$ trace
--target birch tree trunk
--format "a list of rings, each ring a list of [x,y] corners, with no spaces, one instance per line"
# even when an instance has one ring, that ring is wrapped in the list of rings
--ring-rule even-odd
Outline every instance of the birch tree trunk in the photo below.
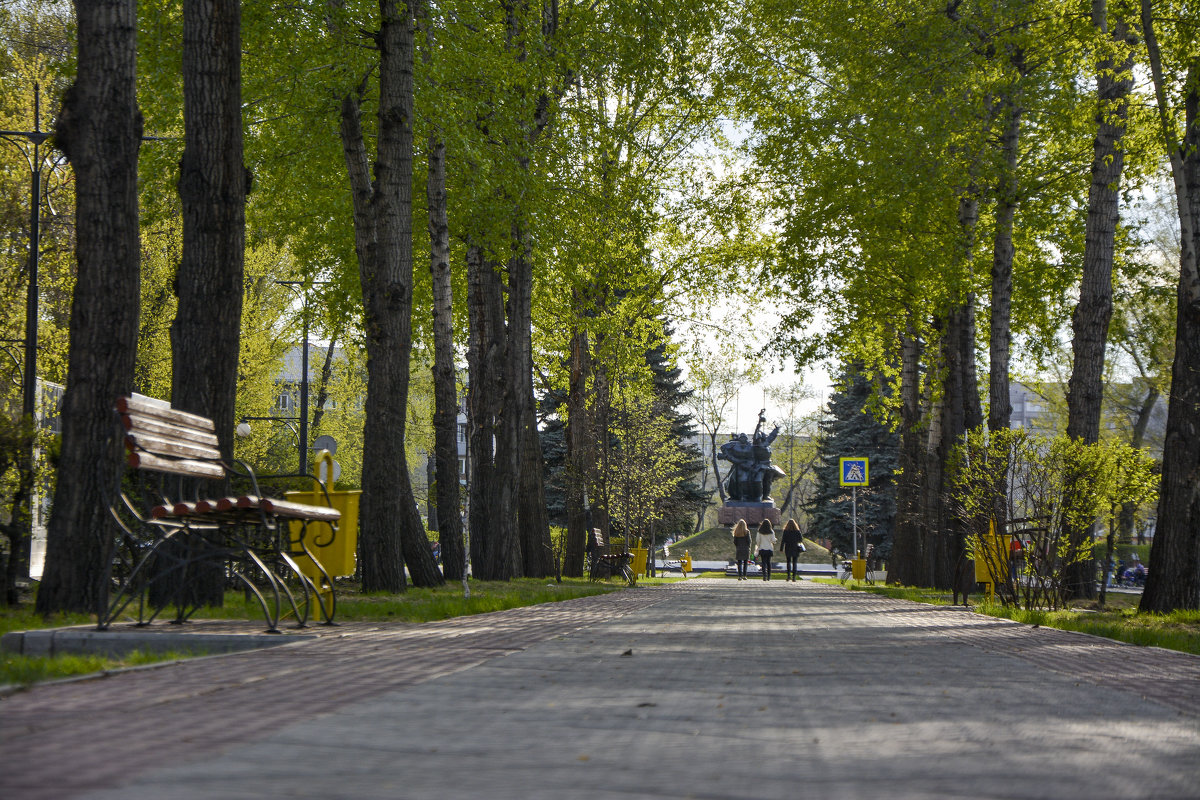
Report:
[[[123,444],[113,419],[114,399],[132,391],[140,301],[140,260],[137,171],[142,121],[136,98],[136,3],[129,0],[76,2],[78,65],[76,80],[67,91],[57,124],[56,143],[69,159],[75,175],[77,280],[71,310],[68,373],[62,415],[63,429],[59,473],[70,478],[58,481],[48,532],[46,563],[35,606],[41,615],[58,611],[96,612],[102,600],[106,569],[116,531],[106,507],[116,489],[123,460]]]

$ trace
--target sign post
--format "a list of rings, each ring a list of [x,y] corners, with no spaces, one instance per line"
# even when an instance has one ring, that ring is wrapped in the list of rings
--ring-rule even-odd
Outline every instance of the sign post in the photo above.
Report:
[[[869,459],[864,457],[841,457],[839,461],[840,485],[852,487],[852,533],[853,537],[852,546],[854,560],[861,560],[861,555],[858,548],[857,527],[857,488],[861,486],[865,487],[869,485]]]

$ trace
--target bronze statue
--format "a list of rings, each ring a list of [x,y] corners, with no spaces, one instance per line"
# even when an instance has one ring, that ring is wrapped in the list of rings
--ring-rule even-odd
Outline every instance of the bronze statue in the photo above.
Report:
[[[761,430],[766,420],[765,413],[766,409],[762,409],[752,439],[745,434],[736,434],[720,447],[717,458],[732,463],[725,486],[729,500],[751,502],[769,501],[771,484],[777,478],[787,474],[770,462],[771,453],[770,445],[780,433],[778,424],[768,435]]]

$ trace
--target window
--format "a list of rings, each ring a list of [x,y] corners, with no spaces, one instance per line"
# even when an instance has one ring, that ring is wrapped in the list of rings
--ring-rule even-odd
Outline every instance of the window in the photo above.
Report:
[[[279,396],[277,406],[281,410],[285,411],[289,410],[291,399],[289,394],[284,393]]]

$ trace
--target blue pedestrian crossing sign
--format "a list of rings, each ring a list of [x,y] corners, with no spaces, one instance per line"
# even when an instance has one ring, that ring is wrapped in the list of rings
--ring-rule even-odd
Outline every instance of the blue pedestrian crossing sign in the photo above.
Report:
[[[855,487],[860,486],[864,487],[868,486],[869,462],[868,458],[852,457],[844,457],[839,459],[840,475],[840,485]]]

